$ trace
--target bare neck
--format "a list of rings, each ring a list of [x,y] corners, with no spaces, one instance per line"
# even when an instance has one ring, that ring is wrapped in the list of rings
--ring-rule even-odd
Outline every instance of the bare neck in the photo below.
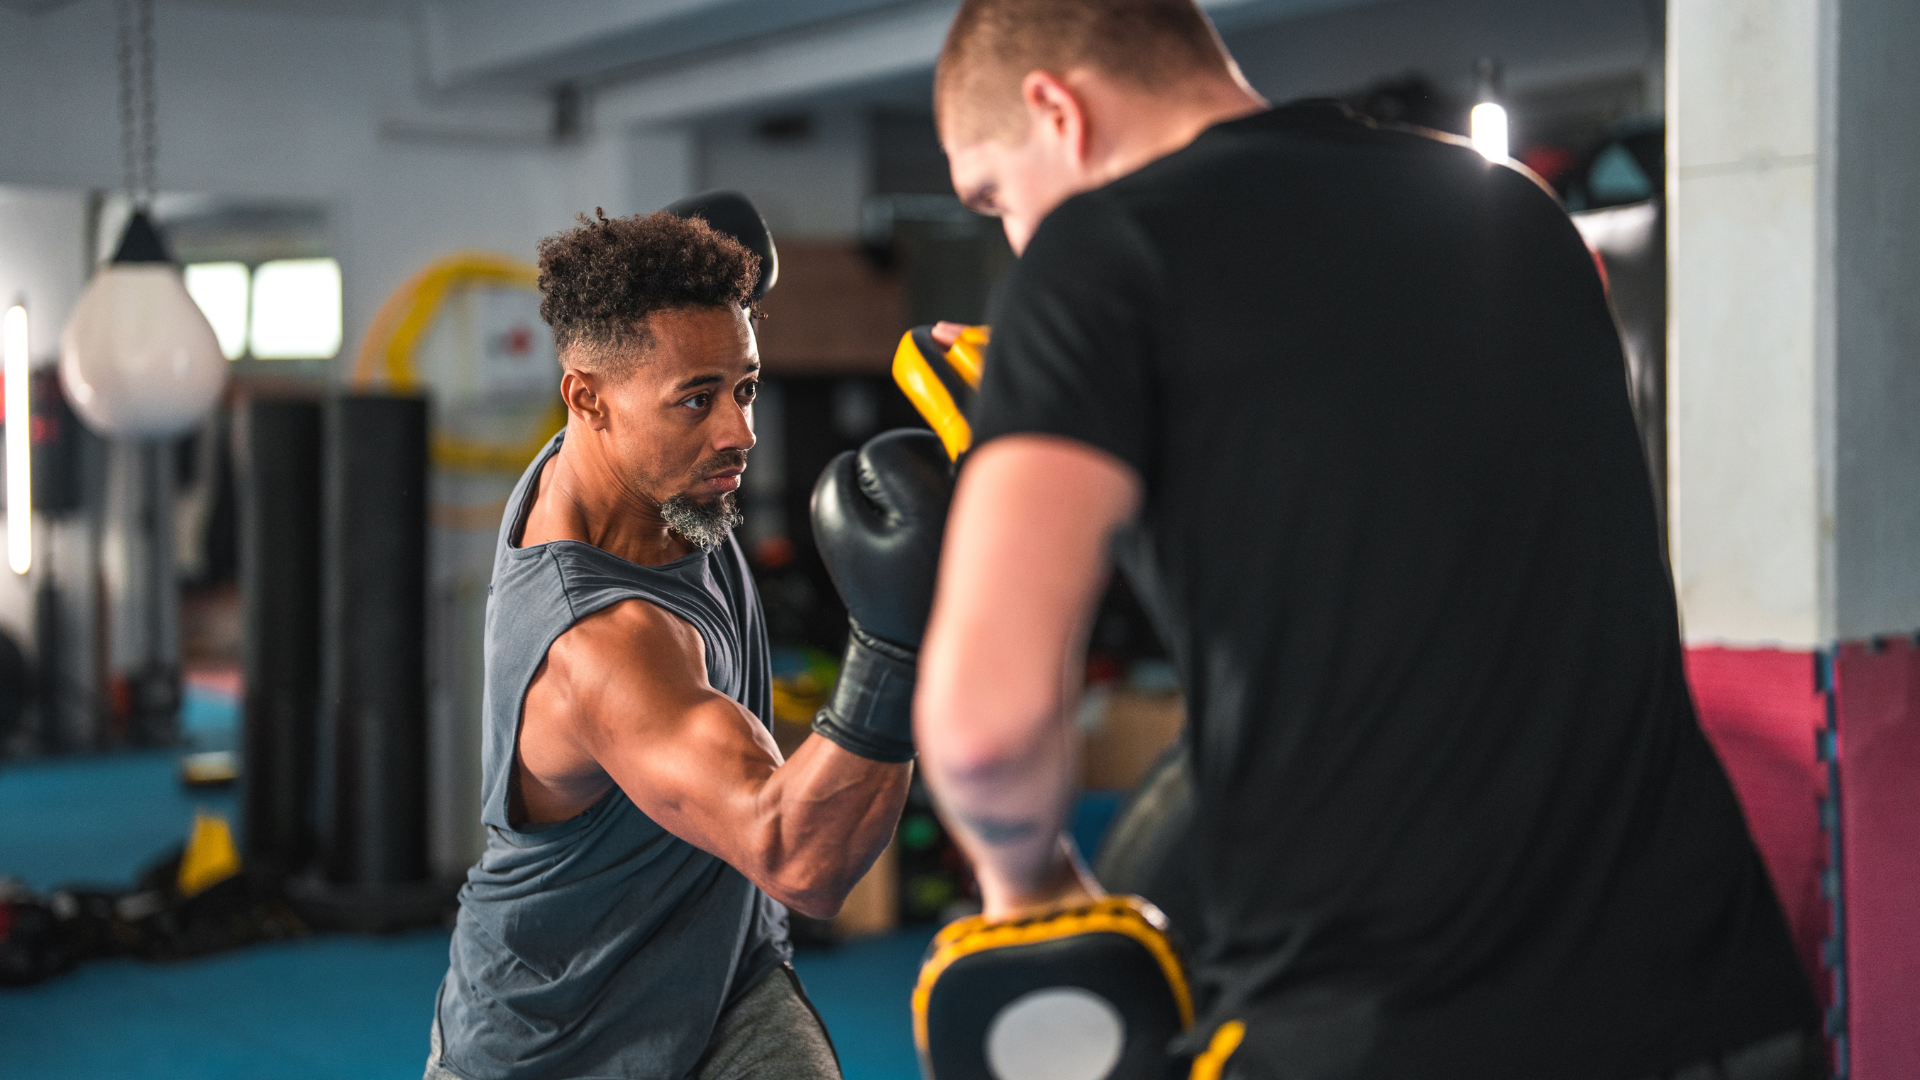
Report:
[[[566,440],[541,470],[520,545],[531,546],[556,540],[581,541],[638,565],[661,565],[686,556],[694,548],[666,525],[657,501],[635,489],[606,456],[596,433],[570,423]]]
[[[1187,146],[1205,130],[1222,122],[1247,116],[1270,107],[1267,102],[1238,79],[1217,78],[1200,82],[1175,98],[1146,93],[1097,76],[1076,88],[1086,97],[1093,113],[1091,154],[1105,180],[1117,178]]]

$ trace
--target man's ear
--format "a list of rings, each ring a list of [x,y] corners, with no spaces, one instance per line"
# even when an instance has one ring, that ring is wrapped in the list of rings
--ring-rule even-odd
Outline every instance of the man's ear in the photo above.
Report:
[[[590,429],[603,430],[607,428],[609,420],[605,403],[600,393],[604,379],[599,375],[566,368],[563,373],[561,388],[562,399],[570,415],[578,419]]]
[[[1075,164],[1082,164],[1086,160],[1089,136],[1085,103],[1068,83],[1045,70],[1035,70],[1028,73],[1022,81],[1022,101],[1027,113],[1030,139],[1037,132],[1058,143]]]

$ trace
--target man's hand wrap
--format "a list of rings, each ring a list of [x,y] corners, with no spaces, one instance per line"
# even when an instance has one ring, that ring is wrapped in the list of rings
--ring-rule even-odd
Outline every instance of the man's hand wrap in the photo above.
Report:
[[[839,676],[827,705],[816,714],[813,729],[856,755],[883,762],[910,761],[914,755],[911,731],[911,710],[918,653],[868,635],[853,621]]]
[[[854,754],[880,761],[903,762],[913,758],[911,706],[918,650],[930,609],[952,483],[951,468],[940,440],[930,432],[904,429],[882,433],[856,452],[842,453],[822,473],[813,494],[812,513],[816,544],[850,616],[850,635],[839,678],[828,703],[814,718],[814,730]]]

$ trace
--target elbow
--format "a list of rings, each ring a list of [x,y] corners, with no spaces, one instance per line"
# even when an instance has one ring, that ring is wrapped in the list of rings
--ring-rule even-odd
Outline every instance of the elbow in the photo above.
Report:
[[[1016,770],[1030,760],[1059,726],[1060,702],[1043,694],[1012,694],[999,687],[993,696],[979,695],[972,700],[956,692],[944,692],[937,686],[926,686],[915,700],[915,736],[921,764],[933,776],[951,783],[963,785],[991,780]]]
[[[831,920],[892,838],[906,787],[905,770],[898,770],[880,790],[864,784],[833,780],[827,793],[811,787],[766,799],[749,850],[751,857],[738,867],[764,892],[805,917]]]
[[[864,868],[847,864],[849,844],[828,842],[819,828],[803,829],[799,843],[782,844],[780,832],[773,835],[760,849],[763,853],[757,872],[750,875],[765,893],[802,915],[817,919],[830,919],[838,913]]]
[[[852,883],[842,881],[822,867],[793,867],[785,870],[763,885],[764,891],[794,911],[811,919],[830,920],[838,914],[851,890]]]
[[[783,902],[792,910],[808,918],[824,921],[828,921],[837,916],[844,903],[844,897],[836,899],[818,896],[792,898]]]

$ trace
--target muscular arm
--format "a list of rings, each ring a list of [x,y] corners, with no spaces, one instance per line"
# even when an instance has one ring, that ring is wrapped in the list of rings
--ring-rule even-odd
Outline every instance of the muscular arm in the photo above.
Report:
[[[932,617],[923,648],[915,706],[916,740],[926,777],[976,865],[988,916],[996,917],[1079,893],[1081,884],[1060,843],[1074,784],[1076,753],[1071,717],[1083,672],[1086,628],[1108,574],[1110,538],[1137,513],[1141,484],[1129,466],[1086,444],[1051,436],[1015,435],[994,440],[975,452],[961,475],[948,525]]]
[[[615,782],[640,809],[675,835],[728,862],[770,895],[811,917],[830,918],[889,841],[906,796],[910,765],[878,763],[850,754],[822,737],[811,737],[784,763],[766,728],[749,710],[710,686],[699,633],[683,621],[646,602],[628,601],[582,620],[556,642],[527,696],[518,770],[524,802],[533,818],[551,820],[580,810]]]

